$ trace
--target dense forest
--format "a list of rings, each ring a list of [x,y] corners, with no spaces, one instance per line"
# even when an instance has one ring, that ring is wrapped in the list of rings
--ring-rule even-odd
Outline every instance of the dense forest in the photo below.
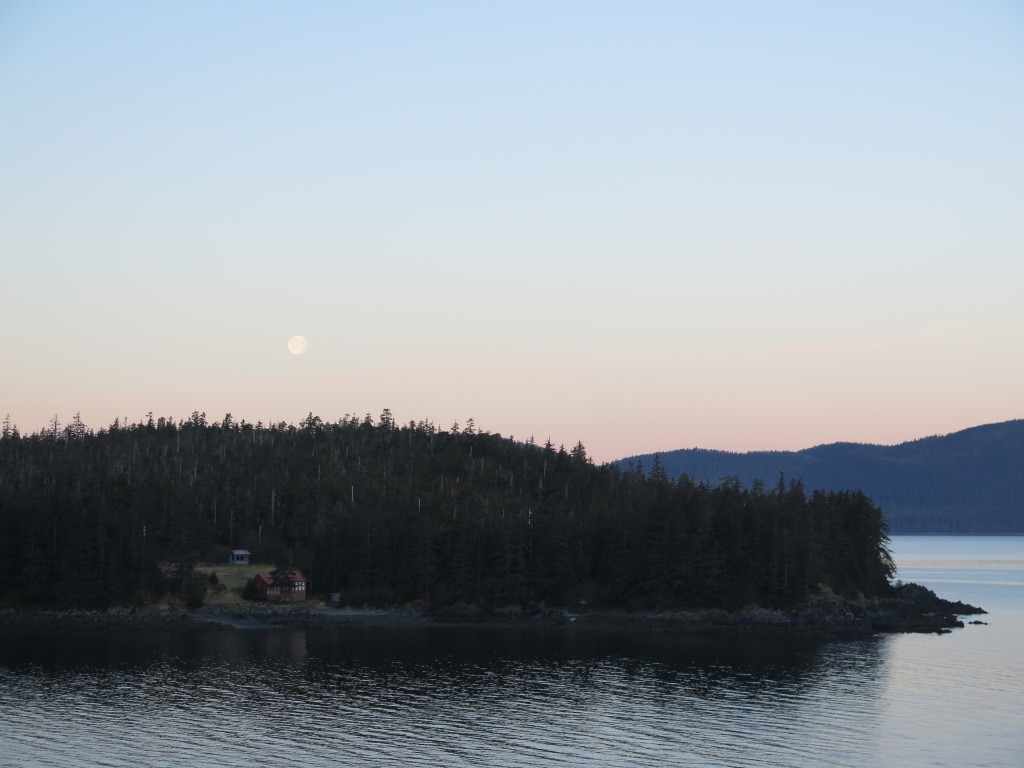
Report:
[[[933,436],[893,446],[841,443],[824,445],[795,452],[761,452],[737,453],[700,449],[686,449],[661,453],[659,459],[670,477],[687,475],[697,481],[716,482],[730,475],[749,485],[759,478],[770,483],[781,474],[802,479],[809,487],[835,489],[861,489],[883,508],[892,533],[987,534],[1024,534],[1024,502],[1021,497],[1024,479],[1024,419],[975,427],[944,436]],[[653,454],[627,458],[615,463],[625,468],[631,463],[649,466],[654,459]]]
[[[222,562],[229,548],[250,548],[256,559],[303,570],[314,594],[341,593],[343,603],[376,605],[577,607],[653,610],[704,607],[789,606],[826,584],[839,593],[886,594],[893,569],[881,510],[861,491],[807,492],[799,482],[743,485],[734,477],[715,485],[670,479],[657,460],[646,471],[593,464],[581,443],[568,450],[479,431],[471,420],[442,431],[429,422],[398,424],[387,410],[377,418],[347,416],[331,424],[311,414],[299,424],[248,424],[228,416],[211,423],[199,412],[181,421],[162,418],[92,430],[78,420],[26,436],[6,422],[0,440],[0,600],[9,605],[118,605],[143,603],[188,583],[194,564],[203,559]]]

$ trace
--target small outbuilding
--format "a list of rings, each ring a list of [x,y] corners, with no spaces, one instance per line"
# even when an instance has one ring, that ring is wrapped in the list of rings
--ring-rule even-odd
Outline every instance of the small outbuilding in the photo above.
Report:
[[[247,550],[232,550],[228,558],[228,564],[237,565],[249,565],[250,561],[251,552]]]

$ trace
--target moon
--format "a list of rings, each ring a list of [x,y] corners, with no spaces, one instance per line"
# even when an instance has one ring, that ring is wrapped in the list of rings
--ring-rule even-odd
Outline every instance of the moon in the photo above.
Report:
[[[297,356],[303,354],[307,350],[308,344],[306,338],[300,335],[297,335],[290,338],[287,343],[287,346],[290,353]]]

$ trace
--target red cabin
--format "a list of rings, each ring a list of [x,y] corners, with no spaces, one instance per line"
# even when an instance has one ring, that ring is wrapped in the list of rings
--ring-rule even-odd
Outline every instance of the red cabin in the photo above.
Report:
[[[254,577],[253,582],[257,595],[262,599],[275,602],[301,602],[306,600],[308,587],[308,583],[305,577],[300,571],[293,569],[287,570],[278,570],[268,573],[261,573]]]

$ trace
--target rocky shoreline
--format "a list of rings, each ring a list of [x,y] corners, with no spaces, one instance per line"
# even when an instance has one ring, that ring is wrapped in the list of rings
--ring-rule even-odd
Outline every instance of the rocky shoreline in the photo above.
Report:
[[[163,606],[146,606],[127,608],[112,608],[106,611],[82,609],[48,610],[29,609],[23,610],[7,609],[0,612],[0,629],[36,629],[47,630],[70,629],[131,629],[154,630],[189,629],[216,629],[268,628],[285,625],[319,624],[319,611],[299,606],[282,606],[253,603],[245,605],[202,608],[195,610]]]
[[[790,610],[770,609],[754,606],[736,611],[708,609],[702,610],[652,613],[622,612],[596,612],[592,613],[544,612],[521,614],[512,612],[446,609],[429,614],[432,622],[449,624],[553,624],[578,623],[583,626],[666,630],[680,632],[743,632],[815,635],[867,635],[879,633],[945,633],[965,626],[960,616],[986,614],[982,608],[940,598],[927,588],[913,583],[899,586],[896,596],[889,598],[843,598],[826,589],[798,607]]]
[[[429,625],[583,627],[704,633],[731,632],[849,635],[914,632],[943,633],[965,625],[959,616],[985,614],[983,609],[962,603],[944,600],[918,584],[903,584],[892,598],[846,598],[825,590],[798,607],[787,611],[753,606],[738,611],[704,610],[649,613],[618,611],[571,612],[566,610],[493,610],[471,607],[417,610],[329,608],[255,603],[203,607],[193,611],[164,607],[117,608],[106,611],[71,610],[0,610],[0,630],[15,629],[61,630],[66,629],[136,629],[157,630],[180,629],[237,630],[280,627],[344,625],[402,627]]]

